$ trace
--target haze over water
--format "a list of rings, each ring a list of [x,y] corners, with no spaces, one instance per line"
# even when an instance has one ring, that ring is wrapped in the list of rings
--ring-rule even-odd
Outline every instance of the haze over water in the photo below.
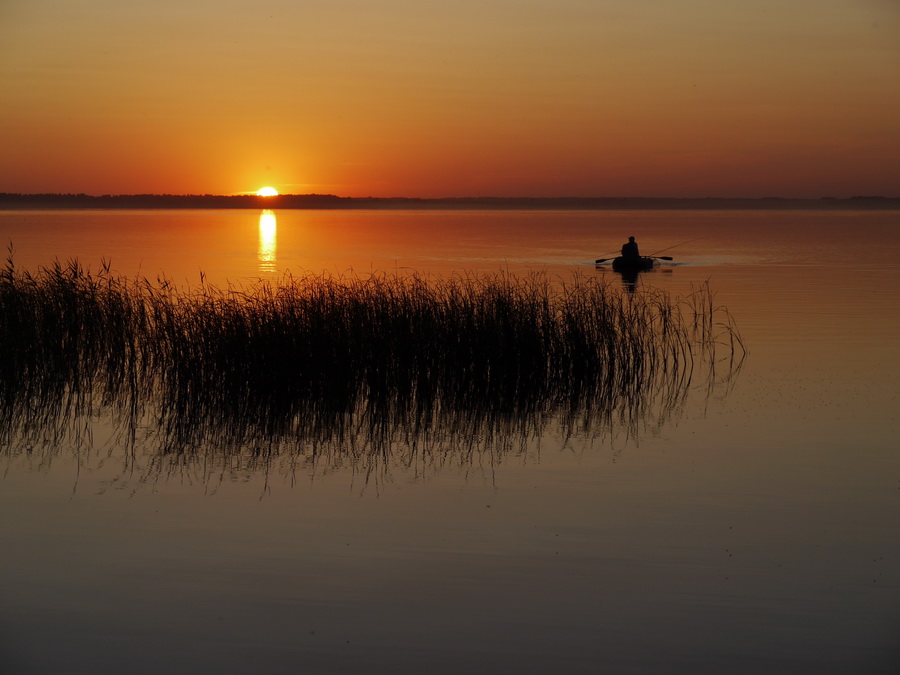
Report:
[[[648,425],[564,438],[552,427],[501,452],[391,456],[370,476],[351,461],[222,465],[217,447],[202,448],[206,463],[160,463],[106,444],[102,419],[95,420],[95,437],[76,454],[66,446],[49,455],[47,445],[4,447],[0,526],[7,553],[0,558],[0,663],[11,672],[552,672],[893,672],[900,660],[895,638],[900,624],[900,541],[895,535],[900,509],[900,459],[896,454],[900,244],[896,212],[771,211],[623,212],[56,211],[0,213],[0,232],[14,243],[16,266],[29,269],[74,256],[96,270],[102,258],[124,275],[164,273],[177,284],[200,284],[200,271],[219,286],[307,271],[340,274],[404,270],[446,276],[477,271],[599,276],[621,287],[620,275],[593,265],[634,234],[645,254],[664,250],[676,259],[638,277],[635,294],[657,289],[682,295],[706,281],[735,319],[749,353],[738,374],[708,397],[703,386],[693,387],[683,408]]]

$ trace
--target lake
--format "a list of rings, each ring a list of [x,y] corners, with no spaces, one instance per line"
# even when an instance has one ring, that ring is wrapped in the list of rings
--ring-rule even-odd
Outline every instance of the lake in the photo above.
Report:
[[[0,671],[7,673],[499,673],[849,673],[895,673],[900,669],[900,424],[900,211],[229,211],[0,211],[0,236],[12,244],[15,267],[34,271],[57,258],[184,287],[243,285],[307,272],[347,277],[411,270],[434,277],[496,272],[603,279],[619,293],[686,295],[706,283],[739,329],[747,356],[711,389],[699,378],[678,404],[631,424],[609,423],[594,431],[549,423],[518,426],[461,426],[423,451],[420,436],[392,439],[375,462],[355,456],[354,438],[330,440],[324,453],[272,451],[262,462],[224,452],[227,440],[213,434],[199,450],[160,456],[152,420],[142,419],[139,444],[123,445],[107,412],[79,419],[77,439],[40,428],[26,443],[14,434],[0,440]],[[593,260],[613,256],[630,234],[645,253],[674,257],[630,282]]]

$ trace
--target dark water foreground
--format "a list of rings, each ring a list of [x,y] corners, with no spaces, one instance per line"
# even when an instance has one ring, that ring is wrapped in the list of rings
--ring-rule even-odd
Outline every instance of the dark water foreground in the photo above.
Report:
[[[291,465],[353,465],[368,474],[392,463],[466,464],[483,455],[512,451],[546,432],[592,438],[616,434],[637,435],[677,415],[692,391],[701,396],[726,390],[741,366],[745,351],[728,310],[716,306],[708,285],[678,299],[658,290],[626,295],[598,277],[561,279],[546,274],[428,277],[417,274],[291,277],[247,287],[179,289],[165,279],[124,278],[104,269],[93,273],[73,261],[30,272],[17,269],[10,260],[0,274],[0,441],[6,453],[44,459],[66,447],[78,451],[100,445],[145,471],[167,473],[197,464],[255,469],[287,455]]]
[[[675,250],[678,265],[640,276],[635,295],[652,295],[651,286],[683,298],[706,280],[736,318],[751,354],[729,387],[728,347],[717,345],[713,396],[695,344],[690,386],[667,418],[651,400],[632,427],[617,415],[566,441],[562,415],[541,417],[544,433],[521,444],[520,432],[448,436],[452,421],[537,424],[498,396],[479,395],[464,410],[444,388],[447,407],[433,406],[431,432],[408,432],[387,414],[370,416],[396,434],[380,453],[363,443],[370,435],[361,408],[342,440],[301,443],[295,435],[238,445],[220,424],[245,429],[229,411],[203,419],[232,395],[226,387],[183,391],[198,420],[182,417],[181,430],[220,435],[229,443],[165,444],[161,416],[180,413],[161,397],[163,378],[176,381],[175,365],[137,379],[157,387],[136,398],[143,407],[130,441],[126,406],[104,401],[99,376],[91,395],[96,415],[39,431],[40,406],[20,408],[33,419],[31,436],[5,412],[5,427],[17,434],[0,451],[0,673],[448,673],[829,673],[897,673],[900,617],[900,458],[896,450],[900,316],[884,308],[900,306],[898,213],[783,211],[475,212],[279,211],[275,264],[260,214],[236,212],[3,212],[0,219],[24,270],[73,255],[97,270],[103,254],[132,282],[142,269],[159,295],[158,270],[195,284],[201,267],[228,293],[225,280],[265,276],[275,281],[285,269],[415,269],[448,277],[461,269],[511,269],[523,280],[531,267],[615,280],[609,292],[614,301],[620,280],[591,264],[633,233],[649,253],[699,236],[704,238]],[[234,394],[230,410],[265,410],[287,386],[274,379]],[[322,438],[334,431],[321,400],[309,393],[287,404],[319,415]],[[209,369],[178,374],[188,387],[225,376]],[[885,255],[878,266],[859,266],[874,242]],[[317,431],[298,417],[294,426],[311,439]],[[465,387],[471,376],[461,368],[449,381]],[[257,431],[276,418],[249,416]],[[444,382],[426,370],[425,380],[438,389]],[[369,370],[375,382],[391,373]],[[583,405],[604,407],[582,395]]]

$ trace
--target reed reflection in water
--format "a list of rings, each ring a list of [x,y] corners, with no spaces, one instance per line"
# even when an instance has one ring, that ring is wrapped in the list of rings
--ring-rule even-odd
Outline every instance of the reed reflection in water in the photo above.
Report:
[[[95,446],[94,430],[106,424],[113,431],[107,448],[120,452],[125,463],[156,475],[178,472],[307,466],[314,470],[348,464],[370,475],[397,464],[436,467],[499,459],[549,432],[595,439],[617,434],[636,435],[677,415],[692,390],[703,396],[726,390],[738,371],[745,351],[728,310],[715,306],[708,286],[680,299],[652,289],[625,294],[597,277],[560,280],[541,273],[521,277],[505,274],[432,278],[413,273],[341,277],[307,275],[223,290],[209,285],[181,291],[166,280],[126,279],[103,269],[93,274],[74,261],[31,272],[17,270],[10,259],[0,274],[0,347],[7,356],[0,365],[0,443],[7,454],[48,456],[67,447],[83,452]]]
[[[274,211],[266,209],[261,212],[259,219],[259,233],[258,254],[259,268],[261,272],[272,272],[276,270],[277,248],[277,220]]]

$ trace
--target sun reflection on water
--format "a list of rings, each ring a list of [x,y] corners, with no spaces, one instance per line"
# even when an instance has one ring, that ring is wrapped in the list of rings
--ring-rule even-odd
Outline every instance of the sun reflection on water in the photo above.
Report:
[[[277,222],[274,210],[266,209],[261,212],[259,219],[259,232],[258,255],[259,267],[260,271],[275,271],[276,265],[277,243]]]

